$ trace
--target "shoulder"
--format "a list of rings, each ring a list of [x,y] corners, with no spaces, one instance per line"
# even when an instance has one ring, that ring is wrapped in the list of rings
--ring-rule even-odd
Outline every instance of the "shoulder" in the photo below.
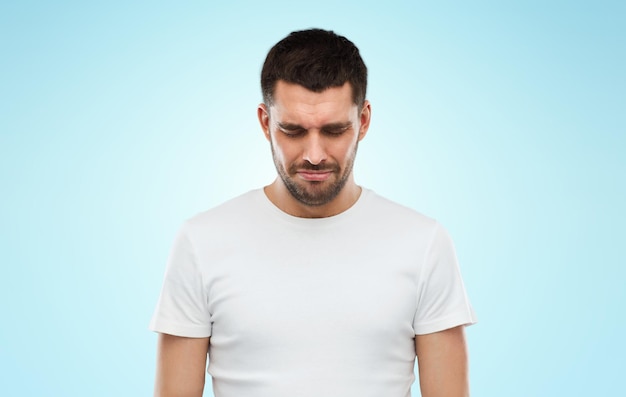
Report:
[[[440,227],[438,221],[414,209],[396,202],[380,195],[369,189],[363,189],[366,196],[364,208],[367,212],[368,216],[372,222],[379,224],[392,224],[396,227],[404,226],[413,229],[417,229],[426,233],[433,232]]]
[[[240,228],[243,222],[249,224],[255,216],[259,216],[260,213],[262,189],[255,189],[240,195],[214,207],[205,211],[199,213],[189,218],[183,223],[182,228],[187,234],[192,235],[224,232],[229,229]]]

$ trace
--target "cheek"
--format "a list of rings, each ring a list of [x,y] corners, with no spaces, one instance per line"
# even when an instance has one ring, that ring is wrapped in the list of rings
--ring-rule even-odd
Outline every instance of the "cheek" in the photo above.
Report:
[[[275,159],[282,163],[289,161],[289,146],[284,144],[284,142],[281,142],[273,138],[272,141],[272,145]]]
[[[345,143],[340,146],[337,146],[333,156],[338,162],[342,162],[344,163],[348,161],[352,157],[355,150],[357,144],[357,140],[351,140]]]

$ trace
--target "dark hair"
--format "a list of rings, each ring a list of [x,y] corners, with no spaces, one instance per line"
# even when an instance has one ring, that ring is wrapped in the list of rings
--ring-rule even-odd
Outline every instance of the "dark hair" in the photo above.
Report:
[[[261,85],[264,102],[268,105],[272,103],[275,86],[278,80],[298,84],[314,92],[320,92],[328,88],[341,86],[347,82],[351,84],[353,101],[359,107],[363,105],[365,99],[367,82],[367,69],[360,55],[357,47],[348,39],[333,32],[320,29],[309,29],[291,33],[271,48],[265,60],[261,74]]]

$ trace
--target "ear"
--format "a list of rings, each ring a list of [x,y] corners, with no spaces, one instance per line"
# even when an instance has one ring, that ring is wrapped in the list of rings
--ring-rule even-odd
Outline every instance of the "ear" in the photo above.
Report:
[[[370,125],[371,115],[371,105],[368,100],[364,100],[364,103],[361,110],[360,117],[360,124],[358,141],[362,140],[365,136],[368,130]]]
[[[264,103],[260,103],[257,109],[257,114],[260,125],[263,131],[265,136],[268,141],[270,140],[269,123],[269,110]]]

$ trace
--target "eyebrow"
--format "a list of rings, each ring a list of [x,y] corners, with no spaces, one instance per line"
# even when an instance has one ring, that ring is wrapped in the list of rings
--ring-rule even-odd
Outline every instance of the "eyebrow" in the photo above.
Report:
[[[297,124],[293,123],[287,123],[277,122],[278,127],[283,130],[293,131],[296,130],[303,130],[305,129],[301,126]]]
[[[353,124],[349,121],[345,122],[338,122],[330,123],[323,125],[320,129],[325,131],[332,130],[338,130],[348,128]],[[279,128],[285,130],[289,131],[302,130],[307,130],[300,125],[293,123],[286,123],[278,122],[277,124]]]

